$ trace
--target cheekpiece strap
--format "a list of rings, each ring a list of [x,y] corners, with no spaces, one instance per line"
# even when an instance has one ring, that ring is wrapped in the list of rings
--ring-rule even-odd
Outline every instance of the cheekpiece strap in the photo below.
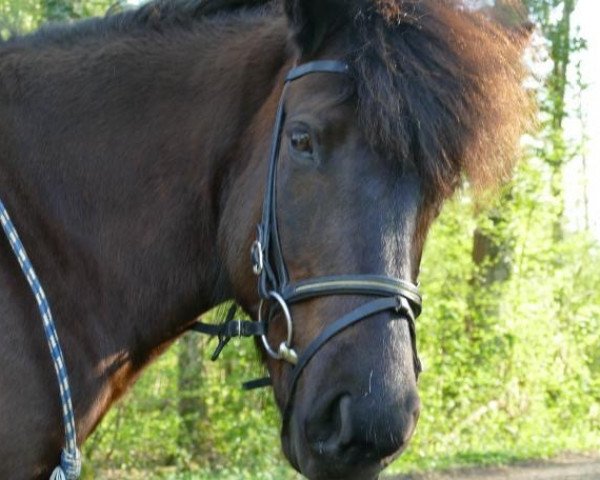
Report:
[[[339,60],[319,60],[300,65],[290,70],[285,79],[285,85],[277,109],[269,158],[269,166],[261,222],[258,226],[258,234],[252,248],[252,263],[254,271],[259,277],[258,287],[260,297],[268,300],[271,289],[278,291],[289,281],[278,234],[276,211],[277,196],[276,191],[277,161],[280,149],[280,139],[285,117],[284,101],[286,89],[288,84],[309,74],[316,73],[348,74],[350,69],[347,63]]]

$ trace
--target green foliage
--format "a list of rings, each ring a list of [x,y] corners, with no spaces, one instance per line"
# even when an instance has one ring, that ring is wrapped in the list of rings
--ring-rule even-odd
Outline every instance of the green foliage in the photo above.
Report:
[[[521,167],[511,187],[512,203],[500,205],[509,221],[505,228],[515,240],[513,270],[509,279],[498,286],[475,292],[481,304],[500,302],[496,313],[477,318],[486,309],[469,309],[472,284],[471,240],[468,234],[476,225],[468,198],[459,198],[448,207],[433,229],[424,260],[422,273],[426,310],[419,325],[419,338],[426,370],[420,382],[423,410],[413,444],[394,467],[403,470],[437,467],[474,461],[489,455],[491,460],[547,456],[565,450],[600,450],[600,365],[600,251],[597,244],[582,234],[567,235],[558,243],[552,234],[556,208],[546,179],[551,175],[550,168],[535,157]],[[464,320],[473,317],[478,329],[472,333]]]
[[[110,0],[42,0],[44,21],[61,21],[74,20],[84,18],[91,16],[100,16],[105,14],[109,7],[123,3],[118,1]]]
[[[127,0],[0,0],[0,38],[6,38],[12,34],[31,31],[47,22],[65,22],[93,16],[103,16],[109,8],[113,8],[127,4]]]
[[[36,27],[42,17],[42,9],[38,0],[2,0],[0,3],[0,38],[6,38],[12,33],[20,31],[29,31]]]
[[[246,341],[232,340],[217,364],[206,364],[201,372],[203,385],[196,391],[178,391],[177,365],[177,350],[184,346],[181,341],[155,363],[136,385],[127,399],[110,412],[99,431],[87,442],[85,451],[88,478],[117,478],[127,471],[127,478],[136,478],[136,470],[142,478],[144,469],[152,468],[157,478],[273,479],[293,478],[280,452],[278,437],[279,415],[274,406],[269,389],[246,394],[241,388],[241,383],[264,373],[259,366],[255,347]],[[204,399],[205,417],[197,419],[204,448],[200,455],[193,455],[193,449],[182,448],[178,439],[187,431],[180,417],[177,403],[180,395],[193,395]],[[207,358],[216,344],[199,337],[198,341]],[[178,472],[188,472],[187,476],[179,476]]]
[[[539,158],[523,164],[511,186],[512,203],[490,206],[503,209],[511,221],[502,229],[515,239],[512,275],[500,287],[477,291],[478,305],[494,304],[501,294],[500,306],[493,315],[481,308],[474,313],[470,299],[473,293],[472,233],[478,224],[471,198],[464,193],[449,204],[431,232],[423,264],[422,275],[426,309],[418,324],[420,351],[426,368],[419,385],[423,407],[416,434],[405,454],[391,467],[394,472],[472,464],[493,464],[534,457],[547,457],[562,451],[587,451],[600,449],[600,303],[600,247],[582,234],[567,235],[558,244],[552,235],[556,208],[547,181],[551,169]],[[154,478],[183,479],[251,479],[296,478],[279,451],[278,436],[279,417],[269,391],[243,393],[239,383],[261,374],[254,345],[235,341],[217,364],[203,364],[203,390],[191,393],[203,397],[208,412],[200,428],[209,451],[197,458],[177,445],[182,428],[177,406],[177,345],[144,375],[128,399],[113,410],[89,444],[86,454],[92,478],[112,478],[108,472],[134,479],[151,468]],[[207,358],[214,345],[199,340]],[[478,327],[471,331],[467,318]]]

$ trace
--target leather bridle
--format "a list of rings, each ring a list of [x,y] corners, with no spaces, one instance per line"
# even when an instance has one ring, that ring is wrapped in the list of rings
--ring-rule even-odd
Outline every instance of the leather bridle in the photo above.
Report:
[[[199,323],[193,328],[197,331],[219,336],[220,342],[213,356],[214,360],[232,336],[251,336],[260,337],[266,353],[274,359],[288,362],[293,366],[288,403],[293,399],[296,386],[302,372],[314,356],[327,342],[350,326],[382,312],[392,312],[391,319],[403,319],[407,321],[410,331],[415,372],[417,377],[421,370],[421,364],[417,354],[415,320],[421,312],[421,298],[417,285],[405,280],[384,276],[363,274],[326,276],[292,282],[289,277],[280,241],[277,223],[277,167],[285,115],[284,103],[288,84],[307,75],[318,73],[349,75],[349,67],[345,62],[334,60],[321,60],[303,64],[294,68],[287,74],[277,110],[269,159],[269,167],[261,220],[257,228],[257,237],[251,248],[252,269],[258,278],[258,292],[261,299],[256,322],[234,320],[235,308],[230,310],[225,322],[219,326]],[[374,298],[328,325],[299,355],[293,347],[293,330],[294,324],[289,306],[312,298],[332,295],[362,295]],[[267,338],[269,323],[273,321],[277,312],[281,313],[287,325],[287,336],[276,349],[272,347]],[[270,384],[269,378],[246,383],[245,388],[254,388]]]

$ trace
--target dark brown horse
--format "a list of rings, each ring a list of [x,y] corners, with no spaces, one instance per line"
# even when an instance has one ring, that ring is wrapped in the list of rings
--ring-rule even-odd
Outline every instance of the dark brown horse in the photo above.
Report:
[[[61,27],[50,27],[0,44],[0,195],[10,212],[51,302],[69,371],[80,442],[87,438],[107,411],[150,362],[191,326],[197,316],[230,298],[256,319],[259,299],[248,253],[261,215],[271,134],[285,75],[294,65],[321,59],[343,59],[350,67],[349,75],[312,74],[290,84],[285,99],[286,116],[278,160],[277,211],[279,234],[290,277],[295,280],[333,274],[381,274],[416,282],[425,236],[441,205],[466,175],[474,185],[501,178],[509,169],[525,116],[520,61],[521,33],[501,27],[451,0],[286,0],[280,3],[257,0],[159,0],[135,11]],[[371,478],[402,451],[414,431],[419,409],[409,324],[391,321],[386,311],[350,327],[323,346],[302,372],[282,438],[283,448],[293,466],[310,478]],[[5,238],[1,237],[0,260],[0,479],[46,478],[57,463],[63,439],[58,389],[35,302]],[[329,323],[367,300],[363,295],[338,295],[314,299],[294,306],[294,347],[301,352]],[[290,364],[267,359],[277,401],[283,409],[289,394]],[[277,321],[268,338],[275,346],[285,333]]]

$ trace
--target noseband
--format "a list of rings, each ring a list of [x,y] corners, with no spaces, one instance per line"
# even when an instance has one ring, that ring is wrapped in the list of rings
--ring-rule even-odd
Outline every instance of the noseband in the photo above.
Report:
[[[257,237],[251,248],[252,269],[258,278],[258,292],[261,299],[257,322],[246,322],[232,319],[235,311],[231,309],[225,322],[220,326],[197,324],[194,329],[201,332],[219,336],[220,342],[212,358],[216,358],[224,346],[232,336],[253,336],[260,337],[266,353],[274,359],[288,362],[293,365],[288,405],[293,397],[296,385],[303,370],[312,358],[327,342],[350,326],[381,312],[391,312],[391,319],[406,319],[410,331],[415,372],[417,376],[422,371],[416,348],[415,320],[421,312],[421,297],[417,286],[411,282],[387,276],[361,274],[326,276],[292,282],[289,277],[284,258],[277,225],[277,161],[279,156],[283,126],[285,119],[285,94],[290,83],[307,75],[318,73],[349,75],[349,66],[345,63],[334,59],[307,63],[292,69],[286,77],[283,91],[280,98],[276,116],[270,153],[269,167],[261,220],[257,228]],[[293,330],[294,324],[290,310],[291,305],[317,297],[336,295],[360,295],[374,298],[328,325],[299,355],[293,346]],[[287,330],[286,339],[274,348],[267,338],[269,325],[275,318],[277,312],[282,314]],[[271,384],[268,378],[244,384],[247,389]]]

